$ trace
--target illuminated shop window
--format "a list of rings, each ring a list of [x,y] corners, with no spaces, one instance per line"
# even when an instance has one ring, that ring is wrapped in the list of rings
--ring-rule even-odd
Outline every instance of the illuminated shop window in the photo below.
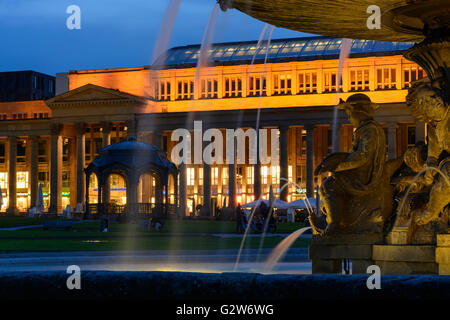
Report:
[[[203,186],[203,168],[199,168],[198,170],[198,174],[199,178],[198,182],[200,186]]]
[[[247,184],[250,185],[254,184],[254,168],[253,166],[249,166],[246,168],[246,172]]]
[[[195,168],[187,168],[186,171],[187,181],[187,185],[190,186],[194,186],[195,184]]]
[[[261,169],[262,184],[268,184],[268,180],[269,170],[267,166],[262,166]]]
[[[229,181],[228,180],[228,169],[227,167],[223,167],[222,170],[222,183],[223,185],[227,185]]]
[[[0,172],[0,188],[3,189],[7,189],[8,187],[8,173],[6,172]]]
[[[271,166],[271,172],[272,180],[272,184],[278,184],[280,180],[280,166]]]
[[[266,94],[266,78],[264,77],[263,81],[261,76],[251,76],[250,78],[249,76],[248,91],[248,95],[249,97],[256,96],[261,96],[259,95],[265,96]]]
[[[211,170],[211,181],[212,185],[216,186],[217,185],[218,185],[219,178],[218,173],[219,175],[218,168],[219,167],[212,167]]]
[[[367,69],[359,69],[357,70],[351,70],[350,73],[350,91],[360,91],[369,90],[369,83],[370,79],[369,74],[369,70]]]
[[[16,176],[17,176],[16,182],[18,184],[16,185],[17,189],[24,189],[28,188],[28,172],[17,172]]]
[[[290,74],[275,74],[273,77],[273,94],[276,95],[284,95],[291,94],[292,86],[292,78]]]

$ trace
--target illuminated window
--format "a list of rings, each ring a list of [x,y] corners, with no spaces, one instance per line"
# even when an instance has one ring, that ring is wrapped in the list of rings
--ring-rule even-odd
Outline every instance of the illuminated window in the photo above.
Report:
[[[187,179],[187,185],[189,186],[193,186],[195,183],[195,168],[188,168],[186,169]]]
[[[218,81],[215,79],[211,78],[201,79],[201,91],[200,98],[205,99],[213,98],[217,98],[218,96]]]
[[[378,68],[377,71],[377,75],[376,79],[377,87],[378,90],[389,89],[395,89],[396,87],[396,69],[394,68],[387,67],[383,68]]]
[[[323,91],[326,92],[336,92],[337,90],[337,74],[336,72],[326,71],[324,73],[324,86]],[[340,84],[340,88],[342,85],[342,81]]]
[[[299,80],[298,84],[299,88],[298,93],[317,93],[317,72],[300,72],[298,76]]]
[[[246,172],[247,184],[254,184],[254,167],[252,166],[250,166],[246,168]]]
[[[18,141],[16,147],[17,156],[16,154],[17,161],[18,163],[22,163],[26,162],[26,141],[22,140],[24,141]]]
[[[350,73],[350,91],[358,91],[369,90],[369,70],[365,69],[361,69],[357,70],[351,70]]]
[[[198,170],[200,171],[198,171],[199,177],[199,185],[202,186],[203,184],[203,168],[199,168]]]
[[[242,97],[242,79],[238,77],[225,77],[224,82],[224,96],[225,98]]]
[[[266,79],[264,76],[263,82],[261,79],[263,78],[260,76],[251,76],[250,78],[249,76],[248,91],[248,96],[265,96],[266,94]],[[262,87],[261,88],[261,83],[262,83]]]
[[[280,166],[272,166],[271,168],[272,184],[278,184],[280,180]]]
[[[177,99],[180,100],[188,100],[193,99],[194,86],[194,82],[191,80],[181,80],[183,81],[178,81],[178,86]]]
[[[158,101],[168,101],[170,100],[171,90],[171,86],[170,81],[166,80],[161,80],[163,81],[157,81],[156,84],[156,89],[155,96]]]
[[[218,173],[219,175],[218,168],[219,167],[215,167],[211,168],[211,181],[212,185],[218,185],[219,178]]]
[[[413,67],[405,68],[403,71],[403,88],[410,88],[413,81],[419,80],[426,77],[427,76],[424,70],[420,67],[416,66],[417,67]]]
[[[223,167],[222,170],[222,185],[227,185],[228,183],[228,169],[227,167]]]
[[[0,188],[3,189],[7,189],[8,187],[8,173],[6,172],[0,172]]]
[[[290,74],[275,74],[273,77],[273,94],[276,95],[282,95],[291,94],[292,82],[292,78]]]
[[[267,166],[263,166],[261,167],[261,171],[262,183],[264,184],[268,184],[268,171],[269,171]]]
[[[289,181],[293,181],[293,168],[292,166],[288,166],[288,179]]]
[[[38,162],[40,163],[44,163],[48,162],[47,155],[47,140],[39,140],[38,143]]]
[[[0,163],[5,163],[5,144],[4,142],[0,142]]]
[[[17,189],[24,189],[28,188],[28,172],[17,172],[16,177]]]

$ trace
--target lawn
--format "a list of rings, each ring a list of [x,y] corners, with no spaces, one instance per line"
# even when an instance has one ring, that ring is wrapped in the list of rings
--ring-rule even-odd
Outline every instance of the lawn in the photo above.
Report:
[[[218,237],[213,234],[235,233],[235,222],[225,221],[168,220],[161,232],[139,230],[135,224],[125,224],[111,223],[109,232],[99,232],[100,226],[99,222],[84,222],[73,224],[72,230],[68,231],[44,230],[40,228],[36,228],[13,231],[0,231],[0,252],[60,251],[88,251],[111,250],[198,250],[221,249],[237,249],[241,246],[242,236],[234,237]],[[278,225],[278,232],[287,234],[296,230],[302,226],[294,223],[288,224],[284,223]],[[284,238],[280,236],[266,237],[263,244],[262,248],[273,248]],[[245,248],[260,248],[261,237],[251,237],[246,240]],[[41,224],[42,220],[18,220],[30,218],[11,218],[10,224],[15,223],[25,223],[22,225],[30,225],[37,221]],[[309,239],[298,239],[292,247],[305,247],[309,245]]]
[[[54,218],[40,218],[18,217],[9,217],[1,216],[0,219],[0,228],[6,228],[22,226],[36,225],[40,225],[44,223],[44,221],[51,219],[56,219]]]

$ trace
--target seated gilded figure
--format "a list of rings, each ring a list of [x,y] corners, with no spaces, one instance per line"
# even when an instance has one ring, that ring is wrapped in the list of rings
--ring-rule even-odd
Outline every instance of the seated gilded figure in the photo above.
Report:
[[[363,94],[354,94],[348,98],[346,102],[342,102],[337,107],[346,111],[350,122],[356,129],[353,134],[352,141],[352,150],[347,153],[334,153],[325,158],[315,171],[315,175],[331,172],[330,176],[326,177],[320,187],[319,192],[322,202],[322,211],[326,217],[326,227],[314,216],[310,217],[311,224],[315,233],[325,234],[346,233],[382,233],[385,222],[392,212],[393,196],[393,189],[390,183],[390,178],[396,167],[386,162],[386,140],[384,131],[380,124],[373,120],[374,110],[378,108],[377,104],[371,102],[370,98]]]

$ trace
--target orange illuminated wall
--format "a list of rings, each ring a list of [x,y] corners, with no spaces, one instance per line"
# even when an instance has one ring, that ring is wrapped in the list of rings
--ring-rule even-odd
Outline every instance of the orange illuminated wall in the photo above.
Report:
[[[201,83],[194,88],[191,100],[180,95],[181,83],[193,82],[197,68],[177,68],[161,70],[152,70],[148,67],[134,68],[73,71],[69,72],[69,86],[71,90],[89,83],[149,98],[147,112],[180,112],[265,108],[320,106],[328,106],[337,104],[338,97],[344,99],[356,92],[365,92],[375,103],[400,103],[405,101],[410,80],[405,74],[410,70],[419,70],[418,66],[399,55],[353,58],[348,60],[343,70],[341,94],[327,91],[330,74],[337,73],[338,59],[269,63],[265,67],[261,64],[249,65],[215,66],[203,69],[200,75],[200,81],[210,81],[213,87],[217,87],[212,96],[202,98]],[[251,89],[250,78],[262,76],[264,70],[266,81],[266,97],[248,96]],[[303,92],[301,87],[306,75],[314,74],[315,84],[314,92]],[[239,81],[241,88],[241,95],[231,97],[228,81]],[[290,80],[291,90],[282,92],[277,86],[287,76]],[[355,84],[361,75],[365,84],[362,89]],[[155,90],[162,87],[166,88],[164,94]]]
[[[48,118],[51,118],[51,109],[45,104],[44,100],[37,100],[35,101],[29,101],[7,102],[0,102],[0,120],[4,120],[18,119],[20,114],[20,119]],[[6,119],[4,118],[6,114]]]

